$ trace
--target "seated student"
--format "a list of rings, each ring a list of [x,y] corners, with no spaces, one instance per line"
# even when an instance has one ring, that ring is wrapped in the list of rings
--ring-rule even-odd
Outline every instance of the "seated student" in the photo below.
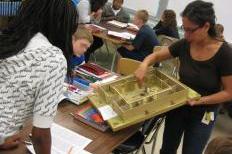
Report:
[[[78,23],[88,23],[96,21],[96,22],[101,20],[100,19],[102,14],[102,9],[105,4],[108,1],[106,0],[80,0],[77,5],[77,9],[79,14],[79,18]]]
[[[179,38],[178,30],[177,28],[176,13],[172,10],[165,10],[162,15],[161,18],[161,19],[157,25],[152,29],[155,30],[156,34],[159,35],[164,35],[175,38]]]
[[[135,24],[139,29],[136,36],[131,45],[124,45],[116,50],[120,53],[120,54],[122,57],[129,58],[140,61],[143,61],[144,58],[153,52],[153,48],[157,45],[158,45],[158,41],[155,32],[147,25],[146,24],[147,21],[149,16],[147,11],[145,10],[141,10],[137,11],[133,20],[133,24]]]
[[[102,9],[105,4],[108,1],[106,0],[80,0],[77,6],[77,9],[79,14],[79,18],[78,23],[84,23],[99,22],[101,18],[102,13]],[[94,41],[90,47],[85,54],[85,62],[88,62],[90,57],[90,54],[103,45],[103,43],[102,39],[99,38],[94,36]]]
[[[217,38],[218,39],[222,41],[225,41],[223,33],[224,31],[224,26],[220,24],[216,24],[215,27]]]
[[[114,0],[112,6],[110,5],[109,4],[104,6],[101,18],[102,21],[109,20],[113,20],[113,19],[117,20],[121,22],[129,22],[129,20],[130,18],[128,13],[122,8],[123,0]],[[88,50],[85,54],[85,61],[88,62],[91,54],[93,53],[103,45],[103,42],[101,38],[97,37],[94,36],[94,41],[90,48]]]
[[[215,138],[211,141],[209,143],[205,151],[205,154],[232,154],[232,137],[217,137]]]
[[[5,150],[22,146],[23,135],[21,131],[26,121],[30,120],[33,146],[36,154],[50,154],[52,141],[50,129],[57,110],[58,105],[62,96],[63,83],[66,75],[70,78],[71,74],[70,62],[69,57],[73,54],[72,47],[72,36],[75,31],[77,26],[76,21],[78,16],[73,1],[69,0],[25,0],[21,6],[17,15],[0,37],[0,93],[0,154],[10,152]],[[13,153],[18,153],[14,151]]]
[[[71,64],[73,69],[76,66],[83,64],[85,61],[85,59],[84,54],[93,42],[93,38],[92,34],[86,29],[84,28],[78,28],[76,32],[74,34],[72,39],[73,49],[74,54],[71,60]]]
[[[80,0],[80,1],[77,6],[77,9],[79,13],[79,23],[84,23],[99,22],[101,18],[102,13],[102,9],[107,1],[108,0]],[[90,47],[85,54],[85,62],[88,62],[91,54],[92,53],[103,45],[103,42],[101,38],[97,37],[93,36],[94,41]]]
[[[130,16],[129,15],[123,7],[122,7],[124,0],[113,0],[113,4],[112,5],[110,4],[106,4],[103,9],[101,20],[103,21],[110,20],[116,20],[121,22],[128,23],[130,19]]]

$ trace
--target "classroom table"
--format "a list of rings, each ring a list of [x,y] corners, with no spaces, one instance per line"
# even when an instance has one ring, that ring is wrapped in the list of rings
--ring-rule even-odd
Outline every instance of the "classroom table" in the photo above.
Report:
[[[70,114],[78,109],[78,106],[71,103],[67,101],[63,101],[59,104],[57,114],[55,118],[55,123],[56,123],[75,132],[92,140],[92,142],[84,149],[91,153],[96,154],[108,154],[119,145],[131,136],[140,128],[141,124],[138,124],[127,128],[117,132],[112,132],[111,130],[105,131],[107,132],[102,132],[91,127],[73,118]],[[27,154],[28,152],[26,148],[25,144],[21,143],[17,148],[10,150],[0,150],[0,154]],[[22,140],[25,140],[30,132],[32,127],[31,124],[31,120],[28,120],[26,124],[21,133],[22,133]]]
[[[109,52],[109,50],[107,42],[108,41],[115,45],[115,48],[119,47],[120,46],[121,46],[126,43],[126,44],[130,44],[130,42],[126,40],[125,40],[115,37],[108,35],[107,36],[107,31],[110,30],[110,31],[123,32],[128,32],[133,34],[137,33],[136,32],[128,30],[127,28],[121,28],[108,24],[106,23],[108,22],[102,22],[98,24],[97,25],[102,27],[106,29],[107,30],[105,30],[98,32],[93,32],[92,34],[97,37],[102,38],[103,41],[106,46],[107,51]],[[114,52],[112,63],[111,66],[111,71],[113,71],[114,65],[116,59],[117,53],[117,51]]]

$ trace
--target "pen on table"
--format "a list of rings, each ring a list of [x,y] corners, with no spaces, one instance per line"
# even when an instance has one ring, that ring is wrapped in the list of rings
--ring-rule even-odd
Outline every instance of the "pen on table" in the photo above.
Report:
[[[32,142],[28,141],[22,141],[24,144],[29,145],[33,145]]]
[[[69,114],[74,117],[74,114],[72,113]]]

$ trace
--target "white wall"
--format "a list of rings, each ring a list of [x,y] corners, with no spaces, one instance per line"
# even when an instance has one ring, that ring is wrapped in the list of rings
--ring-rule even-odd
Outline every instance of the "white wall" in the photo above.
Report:
[[[219,23],[223,25],[224,25],[225,30],[224,33],[225,38],[228,42],[232,42],[232,7],[231,9],[232,4],[232,0],[206,0],[214,3],[214,7],[216,14],[218,24]],[[175,10],[178,16],[178,24],[181,25],[181,19],[180,14],[188,3],[194,0],[169,0],[168,8]]]
[[[181,25],[181,19],[180,14],[188,3],[194,0],[124,0],[124,6],[131,9],[135,10],[144,9],[148,10],[149,14],[156,17],[160,2],[164,3],[168,2],[168,8],[175,10],[177,14],[178,18],[178,24]],[[222,24],[223,25],[224,25],[225,30],[224,32],[225,38],[228,42],[232,42],[232,7],[231,9],[232,4],[232,0],[206,0],[214,3],[214,7],[216,12],[217,20],[217,22]],[[107,0],[110,2],[112,2],[112,0]],[[158,15],[159,17],[159,12]]]
[[[158,6],[159,0],[124,0],[124,6],[127,8],[135,10],[146,9],[149,13],[150,15],[155,16],[158,9]],[[107,0],[110,2],[112,2],[112,0]]]

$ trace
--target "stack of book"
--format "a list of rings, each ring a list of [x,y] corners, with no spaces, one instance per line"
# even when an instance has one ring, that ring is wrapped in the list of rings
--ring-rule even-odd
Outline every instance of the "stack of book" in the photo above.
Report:
[[[64,94],[63,92],[64,98],[77,105],[81,104],[88,100],[87,97],[89,95],[94,91],[91,89],[87,91],[79,89],[78,87],[71,84],[65,83],[64,84]]]
[[[96,129],[102,131],[106,131],[109,127],[103,119],[101,115],[97,110],[90,102],[87,102],[81,106],[73,113],[71,113],[74,117],[76,119],[86,124],[91,126]]]
[[[15,16],[22,2],[21,1],[11,0],[12,1],[1,0],[0,3],[0,16],[7,16],[7,17],[11,16]]]
[[[113,81],[117,78],[118,78],[118,75],[103,68],[96,64],[92,63],[86,63],[75,68],[73,77],[71,81],[66,81],[66,83],[64,85],[64,97],[70,101],[78,105],[86,101],[88,95],[92,94],[94,88],[106,83]]]

